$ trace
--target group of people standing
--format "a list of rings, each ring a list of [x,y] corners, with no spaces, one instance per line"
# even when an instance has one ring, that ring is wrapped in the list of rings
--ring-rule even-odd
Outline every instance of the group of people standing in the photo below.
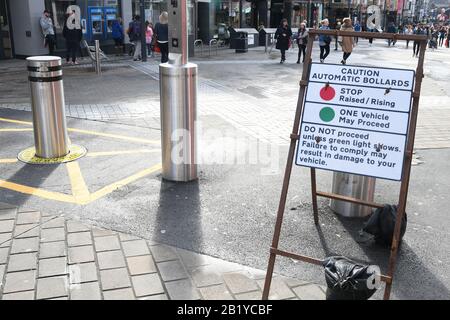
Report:
[[[113,21],[111,28],[112,35],[116,55],[123,55],[125,48],[125,33],[127,34],[132,45],[132,53],[134,61],[141,60],[141,39],[142,33],[140,16],[136,15],[130,23],[126,31],[124,33],[123,22],[120,17]],[[161,63],[168,62],[168,13],[163,11],[159,17],[159,21],[155,26],[150,22],[146,21],[145,26],[145,43],[147,55],[154,57],[154,50],[157,45],[161,53]],[[77,60],[77,54],[80,49],[80,45],[83,35],[81,27],[76,20],[75,10],[66,14],[62,34],[66,42],[66,64],[78,64]],[[49,11],[45,10],[39,22],[41,27],[44,39],[44,46],[48,47],[50,56],[54,54],[56,45],[55,28]]]
[[[291,46],[292,31],[288,24],[287,20],[283,19],[275,34],[276,44],[276,48],[281,51],[281,58],[280,63],[284,63],[286,59],[285,53]],[[306,20],[300,24],[295,40],[299,48],[298,55],[297,64],[299,64],[301,59],[304,63],[306,52],[306,47],[308,40],[308,31],[306,27]],[[349,58],[355,45],[355,37],[341,37],[343,38],[337,41],[341,44],[343,55],[341,62],[342,64],[346,64],[347,59]],[[332,37],[321,33],[318,38],[320,50],[320,61],[322,64],[330,53],[330,45],[332,41]],[[354,31],[354,29],[350,18],[344,18],[340,30],[345,31]],[[329,19],[323,19],[320,23],[319,30],[329,30]]]

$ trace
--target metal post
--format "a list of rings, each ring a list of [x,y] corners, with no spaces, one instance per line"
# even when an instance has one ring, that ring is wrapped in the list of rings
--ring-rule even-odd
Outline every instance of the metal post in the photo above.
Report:
[[[168,2],[169,22],[169,50],[170,54],[168,63],[159,64],[160,80],[161,141],[162,157],[162,177],[167,180],[184,182],[197,179],[197,135],[195,126],[197,117],[197,64],[188,63],[187,5],[187,0],[180,0],[176,2]]]
[[[243,26],[243,0],[239,0],[239,28],[242,28]]]
[[[139,6],[140,6],[141,26],[141,58],[142,62],[146,62],[147,60],[147,53],[146,38],[146,34],[145,15],[145,5],[144,0],[140,0]]]
[[[64,94],[62,76],[62,66],[60,57],[50,56],[38,56],[27,58],[27,66],[31,91],[33,123],[36,156],[43,158],[52,158],[63,157],[69,153],[69,143],[66,124]]]
[[[101,73],[101,62],[100,51],[100,47],[99,40],[95,40],[95,64],[96,72],[99,76]]]
[[[267,32],[265,35],[265,53],[267,52],[269,39],[269,35]]]

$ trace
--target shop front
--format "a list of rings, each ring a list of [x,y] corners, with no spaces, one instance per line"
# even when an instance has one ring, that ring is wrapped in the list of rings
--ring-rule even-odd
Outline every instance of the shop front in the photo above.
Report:
[[[13,50],[12,52],[11,30],[10,26],[8,4],[6,0],[0,0],[0,59],[12,58]]]

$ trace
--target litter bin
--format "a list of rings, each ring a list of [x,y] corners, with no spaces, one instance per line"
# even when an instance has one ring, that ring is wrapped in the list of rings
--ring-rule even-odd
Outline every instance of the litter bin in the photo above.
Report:
[[[248,52],[248,33],[246,32],[240,31],[235,33],[235,52],[238,53],[243,53]]]
[[[376,179],[371,177],[345,173],[336,172],[333,174],[332,191],[333,193],[366,201],[373,201],[375,188]],[[371,214],[372,208],[370,207],[358,204],[342,201],[332,199],[330,202],[330,208],[336,213],[346,217],[364,217]]]
[[[65,107],[62,74],[62,66],[60,57],[52,56],[37,56],[27,58],[27,66],[31,91],[33,123],[36,156],[42,158],[56,158],[66,156],[69,152],[69,146],[65,114]]]

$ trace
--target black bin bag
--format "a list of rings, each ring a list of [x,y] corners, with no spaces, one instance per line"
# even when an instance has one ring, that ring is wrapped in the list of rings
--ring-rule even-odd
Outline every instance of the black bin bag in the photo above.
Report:
[[[367,300],[378,290],[375,287],[376,268],[369,268],[369,266],[356,263],[345,257],[341,256],[332,256],[326,258],[323,262],[327,287],[326,296],[327,300]]]
[[[367,222],[363,228],[363,231],[373,235],[376,243],[385,246],[389,246],[391,245],[395,227],[397,212],[397,205],[390,205],[386,204],[383,208],[379,208],[374,211]],[[406,212],[403,216],[402,222],[399,243],[401,240],[406,231],[407,223],[407,217]]]

